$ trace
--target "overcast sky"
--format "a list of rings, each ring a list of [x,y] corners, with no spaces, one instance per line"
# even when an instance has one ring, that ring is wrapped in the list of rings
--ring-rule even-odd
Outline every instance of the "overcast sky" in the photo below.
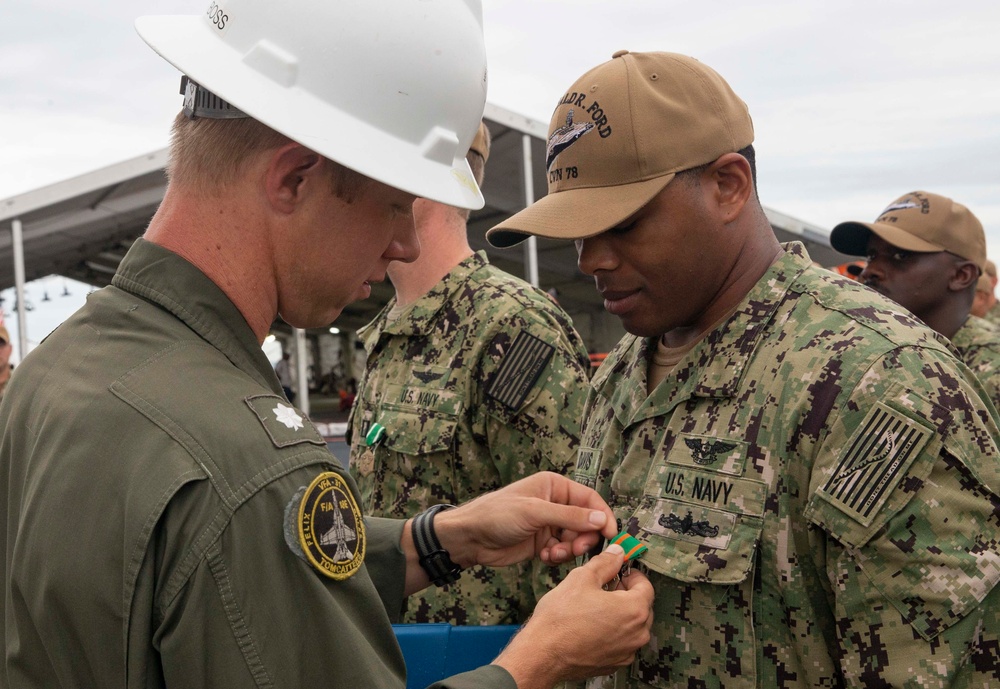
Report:
[[[485,31],[490,69],[489,101],[546,123],[557,101],[576,78],[620,49],[673,51],[692,55],[718,70],[748,104],[755,123],[761,199],[767,206],[825,228],[847,219],[872,220],[893,199],[916,188],[943,194],[969,206],[986,227],[990,257],[1000,259],[1000,1],[783,0],[728,2],[674,2],[670,0],[484,0]],[[180,106],[178,72],[144,45],[132,28],[134,17],[145,14],[202,14],[208,0],[2,0],[0,18],[0,199],[164,147],[170,122]]]

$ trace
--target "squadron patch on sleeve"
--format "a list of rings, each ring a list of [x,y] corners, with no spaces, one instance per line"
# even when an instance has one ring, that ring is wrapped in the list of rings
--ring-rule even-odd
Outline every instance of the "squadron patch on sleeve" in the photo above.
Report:
[[[897,482],[933,434],[932,430],[880,402],[869,413],[848,443],[848,448],[833,473],[819,492],[825,499],[864,526],[870,525]]]
[[[366,536],[361,512],[346,482],[340,474],[333,472],[324,472],[317,476],[302,494],[299,504],[297,522],[298,542],[307,561],[324,575],[337,580],[347,579],[360,569],[365,556]]]
[[[518,410],[522,406],[553,355],[555,347],[539,339],[527,332],[521,330],[505,355],[497,374],[487,390],[487,395],[512,410]]]

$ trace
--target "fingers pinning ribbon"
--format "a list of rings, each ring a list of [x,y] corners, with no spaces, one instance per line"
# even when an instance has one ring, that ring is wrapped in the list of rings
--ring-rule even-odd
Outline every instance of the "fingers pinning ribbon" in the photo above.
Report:
[[[626,531],[621,531],[610,543],[619,545],[623,548],[625,556],[624,562],[621,568],[614,578],[602,587],[607,591],[614,590],[622,579],[628,577],[631,572],[633,562],[639,559],[648,549],[644,543]]]

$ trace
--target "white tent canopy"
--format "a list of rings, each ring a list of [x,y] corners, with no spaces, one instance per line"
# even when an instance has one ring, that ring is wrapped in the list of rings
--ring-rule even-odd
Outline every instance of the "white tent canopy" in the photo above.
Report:
[[[163,149],[0,201],[0,290],[54,273],[99,287],[108,284],[122,258],[135,239],[141,235],[162,198],[166,184],[164,172],[168,152]],[[560,304],[571,314],[592,351],[604,351],[621,335],[620,325],[605,313],[591,280],[579,273],[572,243],[543,240],[503,251],[487,246],[484,231],[525,206],[527,201],[546,192],[544,154],[547,125],[487,103],[485,117],[494,140],[483,190],[487,205],[470,218],[470,240],[474,249],[486,249],[491,261],[509,272],[534,280],[544,289],[556,288]],[[782,241],[796,240],[805,242],[814,258],[827,266],[849,260],[829,248],[828,231],[765,207],[769,220]],[[341,329],[354,330],[370,320],[392,295],[391,284],[376,285],[371,298],[347,308],[336,323]],[[20,328],[22,348],[27,334]]]

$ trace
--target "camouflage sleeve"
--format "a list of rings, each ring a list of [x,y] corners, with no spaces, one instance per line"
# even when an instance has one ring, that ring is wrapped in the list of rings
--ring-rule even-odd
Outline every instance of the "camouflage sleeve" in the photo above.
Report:
[[[1000,458],[997,448],[998,431],[989,408],[978,398],[977,387],[965,378],[966,369],[940,353],[896,350],[867,372],[839,415],[828,419],[828,433],[816,460],[806,517],[823,531],[826,543],[813,549],[817,567],[826,573],[836,625],[837,649],[846,686],[918,686],[922,687],[993,686],[1000,681],[997,619],[1000,573]]]
[[[485,381],[483,396],[484,423],[491,456],[504,485],[539,471],[551,471],[571,476],[579,443],[583,407],[587,396],[589,359],[578,335],[568,323],[563,324],[549,314],[541,312],[524,312],[510,316],[487,347],[480,380]],[[520,599],[525,620],[539,598],[562,580],[568,571],[568,567],[549,567],[537,560],[520,564]]]
[[[967,363],[974,374],[983,387],[986,396],[996,408],[1000,408],[1000,349],[996,346],[988,347],[973,347],[968,352]]]
[[[562,324],[547,313],[536,311],[522,311],[507,318],[488,345],[480,362],[482,387],[476,397],[480,399],[484,427],[493,460],[504,485],[536,472],[546,470],[566,474],[571,472],[579,442],[583,408],[589,386],[586,367],[587,355],[575,331],[568,333]]]

